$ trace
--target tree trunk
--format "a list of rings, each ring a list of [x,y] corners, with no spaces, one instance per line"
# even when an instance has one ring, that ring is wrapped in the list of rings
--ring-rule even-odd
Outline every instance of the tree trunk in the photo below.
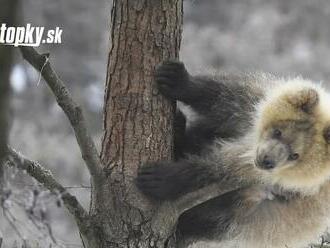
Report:
[[[134,180],[136,176],[138,167],[145,162],[172,158],[173,142],[173,119],[174,105],[160,95],[155,87],[153,76],[155,66],[165,59],[178,57],[181,39],[182,23],[182,0],[154,0],[150,1],[140,0],[129,1],[119,0],[114,0],[112,10],[110,47],[105,96],[104,119],[104,133],[101,156],[104,167],[103,191],[93,193],[91,214],[97,217],[102,224],[99,228],[100,247],[172,247],[172,230],[154,231],[163,229],[159,226],[155,229],[151,223],[157,206],[144,197],[134,186]]]

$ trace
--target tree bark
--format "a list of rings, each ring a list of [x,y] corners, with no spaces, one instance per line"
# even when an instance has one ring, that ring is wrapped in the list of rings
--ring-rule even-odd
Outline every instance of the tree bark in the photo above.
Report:
[[[158,204],[152,203],[139,192],[134,185],[134,180],[139,166],[149,161],[172,159],[173,141],[173,119],[174,105],[160,95],[155,87],[153,77],[155,66],[165,59],[178,58],[180,46],[182,27],[182,0],[155,0],[151,1],[139,0],[130,1],[114,0],[112,10],[110,46],[107,78],[106,82],[104,116],[104,133],[101,156],[104,173],[103,191],[93,193],[91,214],[98,217],[102,224],[100,230],[101,239],[100,247],[171,247],[173,244],[171,236],[174,230],[162,230],[159,222],[155,224],[152,220]],[[155,229],[153,224],[158,225]]]

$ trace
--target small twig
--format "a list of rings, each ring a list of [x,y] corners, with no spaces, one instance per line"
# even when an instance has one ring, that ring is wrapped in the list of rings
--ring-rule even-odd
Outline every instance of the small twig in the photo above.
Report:
[[[39,73],[37,85],[38,87],[41,81],[42,75],[43,70],[45,66],[49,61],[49,54],[48,54],[46,59]]]
[[[90,186],[82,185],[80,186],[64,186],[64,188],[69,189],[91,189],[91,187]]]
[[[79,235],[81,239],[83,246],[83,248],[86,248],[86,246],[83,238],[81,233],[79,231]],[[0,248],[1,248],[1,247],[0,246]]]
[[[8,149],[7,159],[4,161],[10,166],[15,166],[20,169],[24,170],[32,177],[53,193],[60,193],[63,201],[69,212],[74,216],[76,220],[78,225],[83,223],[88,220],[88,214],[80,204],[75,196],[71,195],[61,184],[57,182],[50,171],[42,166],[39,162],[29,160],[11,148]]]
[[[49,223],[47,222],[45,223],[44,223],[47,229],[48,233],[48,235],[49,235],[51,239],[54,244],[58,245],[58,244],[55,238],[51,227]]]
[[[14,217],[12,221],[11,218],[7,215],[7,211],[6,209],[2,207],[3,209],[3,215],[14,231],[20,239],[24,242],[26,242],[26,241],[21,233],[14,223],[15,221],[16,223],[16,219]]]
[[[71,186],[62,186],[66,189],[91,189],[91,186],[84,185],[76,186],[78,185],[75,185]],[[20,182],[15,182],[15,185],[20,185],[28,187],[34,187],[37,185],[33,184],[28,184]]]
[[[100,182],[101,176],[101,163],[97,149],[91,136],[88,131],[85,119],[83,115],[81,107],[74,101],[70,93],[62,80],[58,76],[49,62],[49,54],[39,54],[33,47],[20,47],[23,58],[29,62],[33,67],[39,71],[52,91],[58,104],[62,109],[68,118],[74,130],[79,147],[83,158],[89,170],[93,180],[95,183]]]

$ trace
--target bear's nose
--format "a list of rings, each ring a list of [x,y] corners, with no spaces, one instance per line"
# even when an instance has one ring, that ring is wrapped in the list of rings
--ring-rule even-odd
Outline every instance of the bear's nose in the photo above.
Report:
[[[265,156],[257,161],[257,165],[262,169],[270,170],[271,169],[275,168],[275,164],[274,160],[272,160],[269,156],[265,155]]]

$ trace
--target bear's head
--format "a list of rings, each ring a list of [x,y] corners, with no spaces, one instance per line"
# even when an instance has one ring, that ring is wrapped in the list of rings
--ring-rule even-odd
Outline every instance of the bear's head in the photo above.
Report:
[[[295,79],[279,85],[270,91],[266,98],[258,107],[255,122],[255,133],[256,145],[254,148],[254,159],[256,168],[263,172],[267,181],[280,186],[286,189],[299,191],[307,194],[312,193],[319,189],[321,185],[330,178],[330,95],[320,86],[310,82],[299,79]]]

